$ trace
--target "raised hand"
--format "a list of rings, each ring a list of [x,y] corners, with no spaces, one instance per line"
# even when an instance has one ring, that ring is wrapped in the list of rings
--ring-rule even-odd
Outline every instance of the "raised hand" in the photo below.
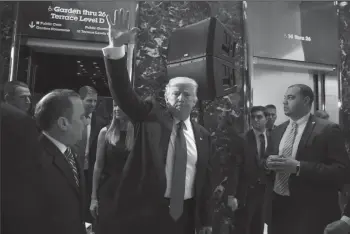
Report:
[[[130,29],[130,15],[129,11],[124,12],[126,11],[124,9],[114,10],[114,15],[113,22],[108,14],[106,18],[109,28],[109,34],[108,32],[110,46],[115,47],[119,47],[126,44],[131,44],[135,43],[135,38],[136,34],[140,31],[137,27]]]

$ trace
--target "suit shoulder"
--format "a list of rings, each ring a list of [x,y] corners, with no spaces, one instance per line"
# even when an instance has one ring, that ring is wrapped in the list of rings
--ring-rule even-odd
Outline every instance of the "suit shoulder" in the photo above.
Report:
[[[284,127],[289,124],[289,120],[286,121],[276,126],[272,131],[283,128]]]
[[[198,123],[197,122],[193,122],[194,126],[195,124],[196,126],[204,135],[209,136],[212,134],[204,127]]]
[[[319,118],[315,117],[317,118],[314,118],[314,120],[316,123],[316,124],[320,126],[323,131],[327,131],[326,132],[335,130],[339,130],[339,131],[341,130],[339,125],[331,121]]]

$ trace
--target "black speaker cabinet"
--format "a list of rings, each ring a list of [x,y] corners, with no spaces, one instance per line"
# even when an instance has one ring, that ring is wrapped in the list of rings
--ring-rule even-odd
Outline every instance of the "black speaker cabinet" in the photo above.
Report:
[[[229,62],[219,58],[210,56],[203,57],[186,61],[170,64],[167,65],[167,76],[169,79],[180,76],[190,77],[196,80],[199,86],[198,93],[198,98],[201,100],[212,100],[218,97],[227,95],[236,91],[236,85],[234,71],[234,65]]]
[[[236,44],[233,39],[233,35],[215,16],[190,25],[174,30],[171,35],[168,47],[168,55],[167,59],[169,64],[175,63],[200,57],[209,56],[217,57],[234,64],[234,59]]]

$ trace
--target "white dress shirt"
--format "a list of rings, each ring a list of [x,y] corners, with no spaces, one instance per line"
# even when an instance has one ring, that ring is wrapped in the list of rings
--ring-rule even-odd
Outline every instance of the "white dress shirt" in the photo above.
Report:
[[[122,47],[111,47],[109,46],[102,49],[103,53],[104,56],[110,59],[111,59],[115,60],[120,59],[124,57],[126,49],[124,44]]]
[[[301,138],[305,129],[305,128],[310,116],[310,113],[308,113],[308,114],[299,119],[300,120],[295,121],[297,125],[295,141],[294,141],[292,153],[292,158],[295,158]],[[290,120],[289,124],[286,129],[280,142],[279,149],[279,155],[282,155],[286,139],[287,139],[289,133],[290,133],[292,126],[293,120]]]
[[[60,151],[63,155],[67,149],[67,146],[66,146],[62,143],[50,136],[47,132],[43,131],[42,134],[46,136]]]
[[[86,144],[85,152],[84,165],[84,170],[87,170],[89,166],[89,157],[90,141],[91,127],[91,123],[92,113],[88,114],[89,118],[87,118],[87,122],[88,124],[86,125],[87,129]]]
[[[308,121],[310,116],[310,113],[308,113],[308,114],[304,116],[296,121],[293,121],[291,118],[288,125],[284,133],[279,145],[279,151],[278,155],[283,155],[283,150],[285,145],[285,141],[286,141],[288,136],[291,131],[292,127],[292,123],[295,122],[297,125],[296,134],[293,146],[292,153],[291,157],[295,159],[300,141]],[[276,179],[275,182],[277,181]]]
[[[185,126],[183,129],[184,135],[186,140],[187,152],[186,178],[185,185],[185,189],[184,200],[188,199],[193,198],[194,194],[194,182],[196,173],[197,153],[197,149],[192,126],[190,119],[189,118],[184,121]],[[167,184],[165,195],[166,198],[170,198],[171,190],[172,175],[174,159],[176,134],[177,129],[177,125],[180,121],[175,119],[174,122],[172,131],[168,147],[166,163],[165,171]]]

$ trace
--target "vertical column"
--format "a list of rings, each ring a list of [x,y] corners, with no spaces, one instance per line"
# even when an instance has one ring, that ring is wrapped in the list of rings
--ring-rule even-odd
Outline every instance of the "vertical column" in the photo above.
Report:
[[[8,79],[9,81],[16,80],[17,80],[18,61],[20,45],[20,37],[18,34],[18,27],[19,21],[18,23],[19,17],[19,8],[20,2],[16,2],[14,9],[14,20],[12,36],[11,52],[10,57],[9,77]]]
[[[243,73],[244,79],[243,89],[244,95],[244,130],[248,129],[250,125],[249,110],[252,107],[253,103],[252,89],[253,89],[251,82],[253,78],[253,71],[254,67],[253,60],[253,53],[251,43],[249,43],[249,32],[248,27],[249,27],[247,19],[248,19],[247,11],[248,5],[247,1],[243,1],[242,7],[243,15],[243,27],[244,32],[243,34],[244,56],[244,75]]]

